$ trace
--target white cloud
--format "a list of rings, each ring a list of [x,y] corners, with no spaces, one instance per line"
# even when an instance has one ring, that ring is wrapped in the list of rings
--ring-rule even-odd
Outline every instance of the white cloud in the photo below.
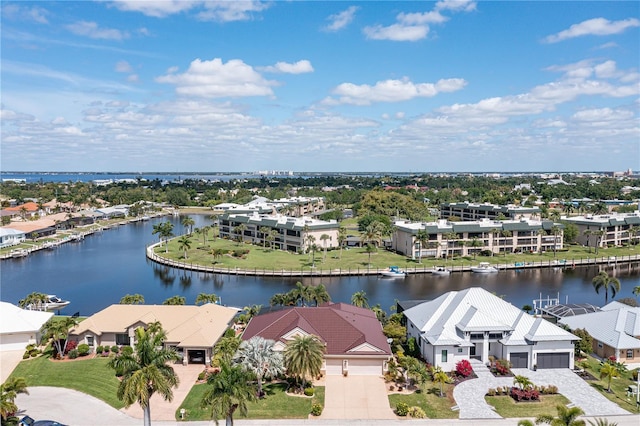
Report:
[[[181,74],[169,73],[155,79],[160,83],[175,84],[176,92],[181,95],[213,98],[226,97],[267,96],[273,95],[271,87],[276,84],[265,79],[250,66],[237,59],[223,63],[219,57],[209,61],[203,61],[199,59],[192,61],[187,71]]]
[[[123,11],[134,11],[142,13],[148,16],[157,17],[159,18],[186,11],[191,9],[202,3],[200,0],[117,0],[113,1],[114,6]]]
[[[424,25],[417,26],[397,24],[394,24],[386,27],[379,25],[372,26],[363,28],[363,31],[368,39],[377,40],[406,41],[415,41],[423,39],[428,35],[429,27]]]
[[[115,70],[117,72],[125,73],[129,73],[133,71],[131,65],[126,61],[123,60],[116,63]]]
[[[360,105],[369,105],[376,102],[397,102],[410,100],[419,97],[432,97],[442,92],[450,92],[462,89],[466,85],[466,81],[462,79],[443,79],[434,84],[432,83],[414,83],[406,78],[402,80],[387,80],[377,82],[374,86],[366,85],[358,85],[351,83],[343,83],[337,86],[332,92],[338,98],[327,98],[322,102],[327,105],[345,104]]]
[[[29,7],[24,6],[13,3],[9,4],[2,5],[2,17],[17,20],[27,20],[43,24],[48,24],[47,16],[49,15],[49,11],[43,8],[37,6]]]
[[[129,74],[131,75],[127,76],[127,81],[133,83],[135,83],[139,82],[139,76],[136,74]]]
[[[229,1],[225,0],[219,1],[214,1],[208,0],[203,3],[205,10],[197,14],[198,19],[206,21],[218,21],[222,22],[239,21],[247,20],[251,19],[253,13],[260,12],[268,8],[269,4],[253,0],[249,1],[245,0],[241,1]]]
[[[273,66],[264,67],[260,68],[263,72],[282,73],[297,74],[313,72],[314,70],[309,60],[301,60],[294,63],[278,62]]]
[[[336,14],[331,15],[327,18],[330,22],[326,27],[325,25],[324,30],[333,32],[338,31],[346,27],[354,20],[355,14],[360,8],[356,6],[351,6],[343,11]]]
[[[253,12],[260,12],[268,8],[270,4],[259,1],[251,0],[236,1],[202,0],[114,0],[113,5],[121,10],[139,12],[151,17],[162,18],[175,14],[193,12],[198,20],[211,21],[209,20],[224,22],[244,20],[249,20]]]
[[[104,28],[100,28],[97,23],[86,21],[78,21],[78,22],[71,24],[65,26],[69,31],[77,35],[86,36],[94,39],[117,40],[122,40],[129,37],[128,33],[116,29]]]
[[[626,30],[626,29],[640,26],[640,20],[633,18],[629,18],[624,20],[614,21],[610,21],[604,18],[594,18],[577,24],[571,25],[569,29],[561,31],[555,34],[547,36],[544,40],[549,43],[553,43],[577,37],[589,35],[595,35],[600,36],[618,34]]]
[[[441,0],[436,3],[436,10],[445,10],[470,12],[476,9],[476,0]]]

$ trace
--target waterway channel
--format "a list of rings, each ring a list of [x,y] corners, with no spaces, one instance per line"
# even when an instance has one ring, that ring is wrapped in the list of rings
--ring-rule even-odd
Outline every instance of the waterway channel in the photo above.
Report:
[[[174,224],[174,233],[178,235],[184,232],[178,218],[166,217],[121,226],[88,236],[81,242],[64,244],[52,250],[42,250],[23,258],[3,260],[0,264],[0,300],[15,303],[33,291],[51,294],[70,300],[71,304],[61,313],[90,315],[120,300],[123,295],[138,293],[144,295],[146,303],[157,304],[174,295],[183,295],[191,305],[199,293],[214,293],[220,296],[224,305],[241,307],[253,304],[267,305],[272,294],[289,291],[299,278],[257,277],[191,272],[159,265],[146,259],[144,247],[158,240],[152,233],[153,225],[161,221],[171,220]],[[380,304],[387,312],[396,300],[432,299],[448,291],[480,286],[504,298],[519,307],[541,297],[559,297],[562,302],[604,304],[604,295],[595,293],[590,280],[599,272],[595,266],[570,269],[555,269],[551,268],[517,271],[513,270],[490,274],[455,273],[447,277],[428,274],[410,275],[404,279],[382,278],[374,276],[358,276],[302,279],[302,283],[325,284],[333,301],[349,303],[352,293],[364,290],[371,305]],[[633,297],[632,289],[640,284],[640,272],[624,264],[606,266],[607,270],[619,279],[622,287],[616,298]],[[195,215],[196,227],[208,224],[207,216]]]

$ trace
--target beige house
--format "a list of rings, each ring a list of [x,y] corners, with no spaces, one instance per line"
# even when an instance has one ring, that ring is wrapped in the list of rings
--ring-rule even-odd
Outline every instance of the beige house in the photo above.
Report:
[[[201,306],[187,305],[126,305],[114,304],[89,317],[71,330],[70,337],[80,343],[86,343],[95,350],[98,346],[121,346],[126,345],[135,346],[134,335],[135,328],[145,327],[154,322],[159,321],[167,334],[165,346],[174,348],[183,355],[183,363],[210,363],[213,351],[213,347],[230,325],[238,310],[214,304],[206,304]]]

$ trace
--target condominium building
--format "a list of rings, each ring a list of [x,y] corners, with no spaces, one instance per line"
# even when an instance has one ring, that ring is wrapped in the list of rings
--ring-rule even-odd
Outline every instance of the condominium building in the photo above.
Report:
[[[435,222],[424,223],[416,222],[398,221],[394,223],[395,231],[393,236],[392,249],[412,258],[425,257],[466,256],[486,250],[496,253],[536,252],[557,250],[563,248],[563,225],[546,220],[541,221],[529,219],[497,221],[486,219],[462,222],[451,222],[442,219]],[[419,234],[425,234],[425,241],[420,241]]]
[[[445,219],[456,217],[463,221],[475,221],[483,219],[499,220],[500,219],[509,219],[514,220],[539,218],[541,213],[539,207],[526,207],[514,205],[508,205],[502,206],[486,203],[480,204],[476,204],[465,202],[459,203],[450,203],[442,204],[440,208],[440,218]]]
[[[582,245],[596,247],[619,246],[629,244],[640,238],[640,211],[636,211],[631,213],[614,213],[602,215],[588,215],[568,217],[562,218],[566,222],[571,223],[577,226],[579,233],[575,241]]]
[[[248,214],[225,213],[219,217],[219,234],[221,238],[238,239],[257,244],[273,244],[277,249],[298,252],[306,252],[314,244],[320,249],[338,247],[338,236],[339,224],[336,220],[326,221],[306,217],[292,217],[275,214],[259,214],[255,212]],[[273,232],[273,240],[269,237]]]

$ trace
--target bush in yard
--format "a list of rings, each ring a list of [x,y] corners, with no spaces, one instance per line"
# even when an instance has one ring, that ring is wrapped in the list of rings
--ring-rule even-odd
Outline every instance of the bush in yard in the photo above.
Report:
[[[497,359],[495,366],[495,373],[502,376],[511,374],[511,369],[510,371],[511,364],[508,360],[504,359],[499,359],[498,361]]]
[[[79,357],[80,356],[85,356],[89,354],[90,350],[90,348],[88,344],[79,344],[77,348]]]
[[[471,376],[473,373],[473,369],[469,361],[465,359],[459,361],[456,365],[456,373],[460,376],[464,377],[465,378]]]
[[[496,389],[492,388],[488,389],[488,390],[486,394],[488,396],[495,396],[497,393]]]
[[[118,354],[119,352],[119,347],[117,345],[113,345],[111,348],[111,352],[114,354]]]
[[[536,389],[530,388],[525,389],[521,389],[517,387],[512,387],[510,395],[514,400],[519,401],[538,401],[540,398],[540,393]]]
[[[323,406],[319,403],[313,403],[311,409],[311,414],[314,416],[320,416],[323,410]]]
[[[409,405],[403,402],[399,402],[396,406],[396,414],[399,416],[407,416],[409,409]]]
[[[200,372],[197,378],[197,380],[202,381],[204,381],[206,377],[206,371],[201,371],[203,372]]]
[[[65,354],[67,354],[72,350],[76,349],[78,345],[79,344],[75,341],[68,341],[65,350]]]
[[[97,346],[96,351],[97,354],[102,354],[103,350],[104,352],[104,348],[101,344],[100,346]]]
[[[79,353],[78,349],[73,349],[68,352],[68,355],[70,359],[74,359],[78,358],[79,354]]]
[[[121,354],[125,355],[129,355],[133,354],[133,348],[130,346],[123,346],[121,349]]]
[[[314,394],[314,388],[310,387],[308,387],[304,389],[304,394],[307,396],[313,396]]]
[[[426,418],[426,414],[423,409],[417,406],[413,406],[409,408],[408,413],[409,417],[414,418],[422,419]]]

